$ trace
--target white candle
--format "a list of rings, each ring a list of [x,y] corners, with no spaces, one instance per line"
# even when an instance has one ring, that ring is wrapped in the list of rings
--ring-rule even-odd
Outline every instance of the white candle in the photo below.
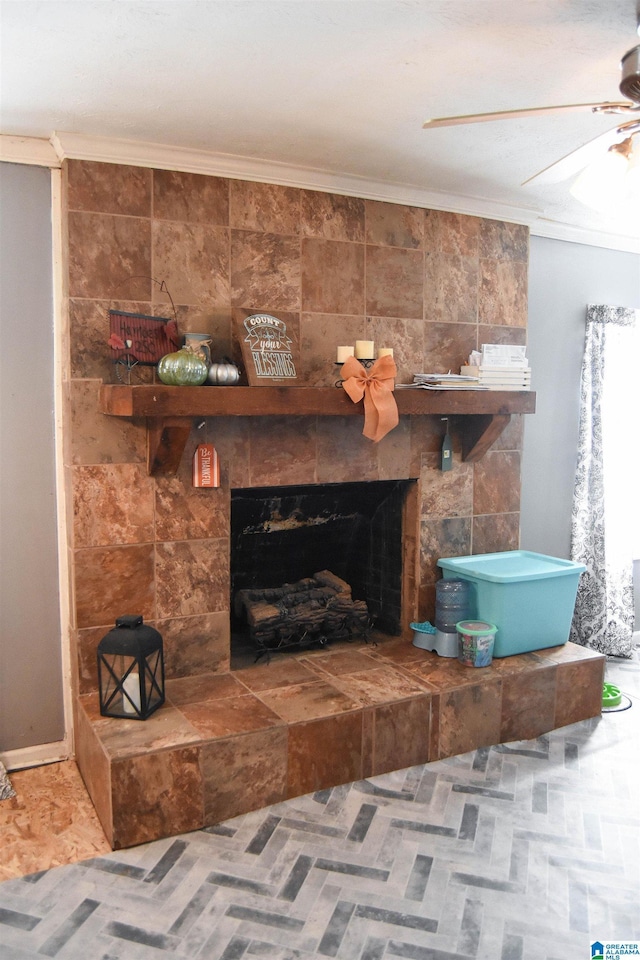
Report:
[[[388,356],[393,357],[393,348],[378,348],[378,358],[383,358],[381,357]]]
[[[123,711],[128,714],[134,715],[140,711],[141,704],[140,697],[139,676],[137,672],[130,674],[126,677],[122,686],[124,690],[132,702],[123,694]]]
[[[354,355],[354,346],[337,346],[337,363],[344,363],[348,357]]]
[[[355,346],[355,357],[359,359],[374,359],[374,341],[357,340]]]

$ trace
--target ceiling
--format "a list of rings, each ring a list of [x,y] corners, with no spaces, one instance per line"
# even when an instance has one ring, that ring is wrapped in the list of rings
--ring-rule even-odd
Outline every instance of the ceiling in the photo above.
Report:
[[[141,158],[148,149],[157,166],[164,151],[176,168],[230,171],[265,179],[529,222],[535,232],[636,249],[640,228],[631,211],[607,215],[595,214],[568,194],[569,183],[521,186],[523,181],[585,142],[616,126],[616,118],[581,112],[424,131],[422,122],[433,116],[618,99],[619,61],[637,43],[635,0],[269,0],[189,0],[156,2],[36,0],[2,1],[0,5],[0,131],[10,137],[54,138],[59,152],[105,159],[104,138],[119,145],[108,156]]]

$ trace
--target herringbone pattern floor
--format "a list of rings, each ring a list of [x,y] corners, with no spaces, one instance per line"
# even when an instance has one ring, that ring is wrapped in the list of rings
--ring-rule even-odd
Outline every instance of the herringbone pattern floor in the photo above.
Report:
[[[341,960],[470,960],[589,960],[592,940],[640,940],[640,662],[608,661],[606,678],[620,685],[631,708],[558,730],[535,741],[506,744],[337,788],[270,807],[212,828],[0,884],[0,960],[53,957],[63,960],[157,960],[175,958],[206,960],[333,958]]]

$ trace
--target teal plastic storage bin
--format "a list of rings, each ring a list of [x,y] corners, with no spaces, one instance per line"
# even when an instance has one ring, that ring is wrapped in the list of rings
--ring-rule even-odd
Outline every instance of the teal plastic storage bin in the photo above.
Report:
[[[499,553],[440,559],[437,564],[442,568],[444,579],[456,578],[469,580],[474,584],[476,616],[489,621],[497,626],[493,652],[496,658],[562,645],[568,640],[580,575],[587,568],[575,562],[525,551],[507,551]]]

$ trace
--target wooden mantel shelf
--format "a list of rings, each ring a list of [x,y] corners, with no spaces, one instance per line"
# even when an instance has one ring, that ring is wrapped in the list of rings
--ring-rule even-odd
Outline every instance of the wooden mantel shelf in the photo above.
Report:
[[[164,385],[132,386],[117,384],[103,384],[100,391],[100,411],[107,415],[133,418],[146,417],[149,421],[148,471],[153,475],[170,475],[176,472],[190,431],[192,419],[222,416],[363,416],[363,402],[354,404],[343,390],[332,387],[299,387],[277,386],[252,387],[232,386],[173,387]],[[397,389],[394,394],[400,415],[437,415],[462,417],[463,457],[467,462],[480,459],[506,427],[512,414],[526,414],[535,412],[535,393],[528,391],[469,391]]]

